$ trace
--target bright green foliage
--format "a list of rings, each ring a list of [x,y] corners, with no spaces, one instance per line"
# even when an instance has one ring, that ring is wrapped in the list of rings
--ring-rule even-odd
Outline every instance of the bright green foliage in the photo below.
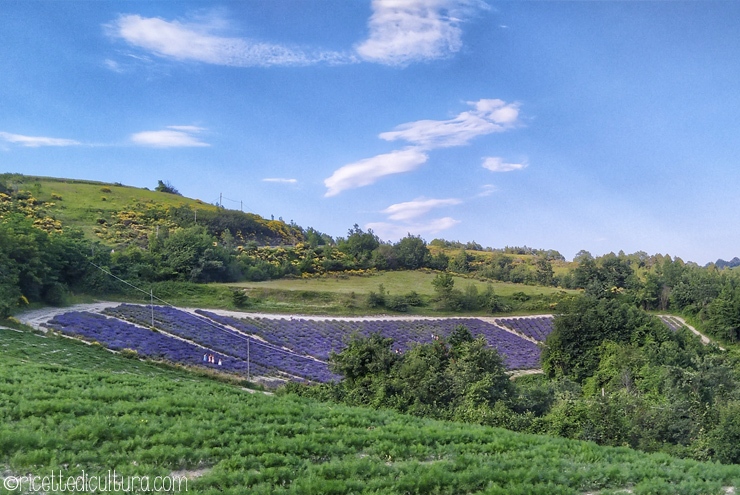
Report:
[[[11,213],[0,219],[0,307],[0,316],[6,316],[25,298],[26,302],[41,301],[56,305],[63,303],[68,287],[80,284],[88,269],[83,252],[87,248],[77,233],[71,232],[60,233],[56,232],[49,233],[35,226],[31,219],[17,213]]]
[[[715,334],[726,341],[737,342],[740,338],[740,284],[736,285],[728,283],[722,290],[722,292],[707,305],[706,312],[707,318]]]
[[[474,339],[466,327],[458,326],[447,342],[438,337],[430,344],[417,345],[403,355],[394,351],[392,341],[375,334],[363,339],[353,339],[345,350],[331,356],[332,370],[345,377],[339,385],[324,385],[324,389],[335,389],[328,396],[338,397],[351,404],[390,408],[420,416],[439,418],[451,418],[464,415],[481,407],[492,408],[497,401],[510,399],[513,389],[501,357],[496,350],[487,346],[484,338]]]
[[[429,266],[431,260],[431,256],[424,240],[417,236],[409,235],[402,239],[394,246],[400,267],[406,269],[413,270]]]
[[[660,322],[631,305],[614,298],[599,298],[584,296],[560,303],[558,307],[559,313],[555,319],[554,330],[548,338],[547,345],[543,353],[543,367],[550,376],[564,376],[580,382],[593,373],[597,367],[600,356],[599,347],[605,340],[622,344],[637,340],[641,341],[647,338],[665,339],[667,330]]]
[[[458,273],[464,274],[470,272],[470,263],[472,260],[468,253],[463,249],[456,254],[449,262],[448,269],[453,272]]]

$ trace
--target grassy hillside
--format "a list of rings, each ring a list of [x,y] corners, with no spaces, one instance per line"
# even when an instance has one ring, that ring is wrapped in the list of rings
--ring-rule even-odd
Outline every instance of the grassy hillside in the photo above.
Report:
[[[98,219],[108,218],[137,204],[147,205],[158,204],[166,208],[186,206],[204,210],[217,211],[217,206],[181,196],[118,184],[111,184],[94,181],[27,176],[16,174],[2,174],[0,179],[13,189],[32,193],[35,198],[46,203],[54,203],[47,210],[65,225],[82,230],[92,236],[94,227],[99,226]]]
[[[89,237],[111,245],[144,239],[159,226],[166,228],[193,225],[200,216],[200,224],[213,224],[211,230],[216,230],[220,227],[231,227],[235,217],[243,230],[244,239],[277,242],[287,242],[298,234],[281,221],[269,221],[254,214],[222,209],[215,205],[173,194],[123,185],[83,180],[28,176],[17,174],[0,174],[0,182],[15,192],[25,192],[25,196],[30,196],[30,207],[34,207],[44,215],[60,222],[66,228],[80,229]],[[226,220],[213,221],[217,217],[230,217]]]
[[[110,469],[123,476],[187,476],[189,493],[299,493],[303,494],[352,493],[420,493],[554,494],[613,493],[628,488],[634,493],[726,494],[723,488],[740,484],[740,466],[725,466],[674,459],[665,455],[647,455],[624,448],[603,448],[591,443],[512,433],[507,430],[420,419],[388,412],[321,404],[289,396],[279,397],[248,393],[245,389],[180,370],[142,363],[73,340],[2,328],[0,336],[3,357],[0,366],[0,471],[6,478],[24,474],[43,476],[61,470],[65,477],[105,475]],[[11,493],[1,486],[0,493]]]

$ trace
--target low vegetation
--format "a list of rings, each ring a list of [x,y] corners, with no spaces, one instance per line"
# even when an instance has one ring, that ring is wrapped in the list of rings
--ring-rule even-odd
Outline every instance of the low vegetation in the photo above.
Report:
[[[326,494],[331,493],[549,494],[615,493],[626,488],[637,494],[721,494],[724,488],[740,485],[740,468],[640,453],[630,449],[599,447],[593,443],[514,433],[503,429],[416,418],[391,412],[341,406],[327,406],[295,396],[267,396],[181,370],[141,362],[68,339],[13,330],[0,330],[3,358],[0,362],[0,468],[6,476],[29,474],[44,476],[54,470],[67,476],[104,475],[113,468],[121,476],[188,476],[188,493]]]

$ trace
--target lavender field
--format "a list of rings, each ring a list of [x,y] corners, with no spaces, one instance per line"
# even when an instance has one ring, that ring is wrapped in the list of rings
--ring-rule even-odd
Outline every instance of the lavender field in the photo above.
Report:
[[[504,327],[531,338],[539,342],[544,342],[547,337],[553,330],[553,317],[547,316],[540,317],[508,318],[501,318],[494,320],[499,324]]]
[[[269,377],[284,380],[327,382],[342,378],[330,372],[328,362],[331,353],[340,352],[353,336],[365,337],[377,333],[393,339],[394,350],[405,353],[414,345],[448,337],[456,326],[465,325],[475,337],[481,336],[504,356],[507,367],[511,369],[530,369],[539,367],[540,349],[536,344],[500,326],[475,318],[454,318],[407,320],[357,320],[337,319],[315,320],[292,318],[231,317],[196,309],[195,314],[171,307],[123,304],[117,307],[104,310],[102,314],[83,312],[71,312],[56,316],[47,323],[48,327],[69,335],[97,342],[113,350],[131,349],[144,357],[195,366],[202,366],[254,377]],[[514,319],[521,334],[530,335],[523,325],[526,319]],[[501,323],[509,326],[509,319],[503,319]],[[544,324],[538,318],[535,325]]]

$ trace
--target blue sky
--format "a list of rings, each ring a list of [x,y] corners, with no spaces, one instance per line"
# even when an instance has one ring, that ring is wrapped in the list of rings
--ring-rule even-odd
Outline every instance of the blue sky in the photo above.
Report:
[[[492,247],[521,245],[558,250],[570,260],[582,248],[596,255],[619,251],[669,254],[700,263],[740,256],[740,231],[735,224],[739,208],[740,66],[740,1],[696,1],[269,0],[215,1],[5,1],[0,13],[0,171],[96,180],[153,188],[159,179],[169,181],[187,196],[238,208],[341,236],[355,223],[392,242],[407,234],[475,242]]]

